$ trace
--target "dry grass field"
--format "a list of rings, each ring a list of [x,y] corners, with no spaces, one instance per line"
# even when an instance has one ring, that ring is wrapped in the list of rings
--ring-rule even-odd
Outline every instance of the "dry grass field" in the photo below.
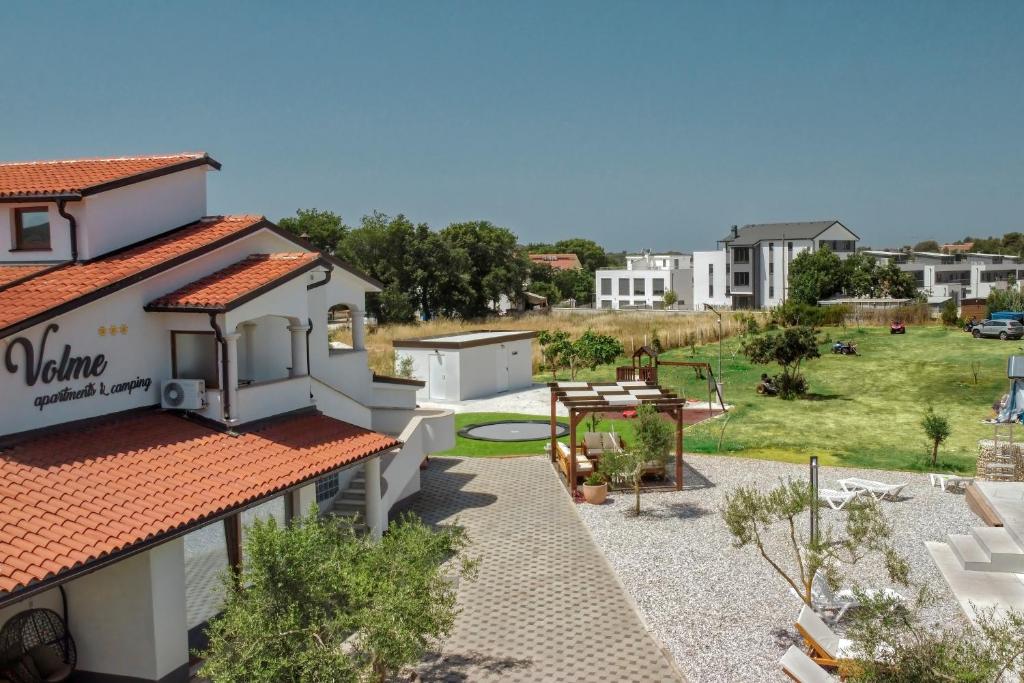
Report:
[[[664,350],[718,341],[718,325],[716,316],[710,313],[675,314],[639,312],[634,313],[566,314],[531,314],[515,317],[499,317],[475,321],[451,320],[445,319],[413,324],[385,325],[367,330],[366,342],[370,367],[378,373],[394,374],[393,340],[407,338],[462,333],[474,330],[565,330],[576,336],[589,328],[599,333],[614,336],[622,342],[627,355],[631,355],[633,349],[658,338]],[[722,323],[723,338],[728,338],[741,330],[742,325],[737,314],[725,312]],[[538,372],[542,360],[538,344],[533,345],[533,372]]]

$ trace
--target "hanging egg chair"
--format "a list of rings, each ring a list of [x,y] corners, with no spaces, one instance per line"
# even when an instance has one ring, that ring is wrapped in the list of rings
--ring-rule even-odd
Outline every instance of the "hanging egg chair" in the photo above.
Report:
[[[69,679],[75,668],[77,657],[75,645],[61,616],[52,610],[37,608],[20,612],[9,619],[0,630],[0,671],[14,683],[60,683]]]

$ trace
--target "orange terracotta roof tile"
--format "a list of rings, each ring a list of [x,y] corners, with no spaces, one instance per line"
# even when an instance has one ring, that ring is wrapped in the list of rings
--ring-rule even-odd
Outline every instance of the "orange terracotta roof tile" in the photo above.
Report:
[[[204,153],[185,153],[181,154],[126,157],[0,163],[0,198],[20,198],[32,199],[58,197],[75,198],[171,172],[205,164],[219,169],[221,164]]]
[[[0,335],[31,324],[34,319],[60,307],[89,301],[91,296],[101,295],[116,286],[157,273],[198,251],[210,248],[236,239],[251,230],[269,224],[260,216],[240,215],[207,218],[122,251],[114,252],[90,261],[69,263],[42,273],[28,280],[0,290]]]
[[[221,311],[228,310],[248,300],[266,288],[283,283],[323,262],[317,252],[297,252],[295,253],[254,254],[236,263],[182,287],[149,303],[145,308],[151,311],[182,310],[209,311]]]
[[[531,253],[528,258],[535,263],[548,265],[554,269],[559,270],[564,270],[581,269],[582,265],[577,255],[573,253],[561,254],[535,254]]]
[[[24,278],[53,266],[53,264],[0,264],[0,287]]]
[[[0,453],[0,597],[157,537],[198,524],[252,502],[287,489],[358,460],[399,445],[396,439],[313,412],[271,422],[241,435],[225,434],[170,413],[154,411],[114,417],[92,426],[50,434],[17,444]]]

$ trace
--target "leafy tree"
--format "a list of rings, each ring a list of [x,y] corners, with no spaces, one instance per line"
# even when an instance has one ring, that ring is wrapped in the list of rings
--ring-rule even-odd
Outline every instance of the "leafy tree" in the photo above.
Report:
[[[579,258],[583,269],[592,275],[597,269],[610,265],[608,256],[603,247],[593,240],[580,238],[571,238],[552,243],[530,243],[525,246],[525,250],[529,253],[549,254],[558,253],[573,253]]]
[[[812,581],[820,570],[831,586],[836,587],[840,581],[838,567],[841,562],[853,566],[870,554],[883,558],[891,579],[904,585],[908,583],[909,566],[891,544],[892,528],[882,513],[879,505],[871,498],[848,503],[844,527],[841,532],[831,526],[824,526],[815,539],[801,531],[808,512],[815,513],[819,504],[808,484],[792,479],[767,492],[754,487],[739,486],[726,496],[722,514],[736,548],[754,546],[760,555],[806,604],[812,605]],[[786,544],[779,544],[777,539],[784,536]]]
[[[572,379],[575,380],[578,369],[583,367],[593,371],[600,365],[610,364],[624,353],[623,345],[614,337],[597,333],[589,329],[572,343],[572,350],[569,364]]]
[[[557,371],[563,366],[563,360],[571,351],[570,333],[563,331],[553,331],[543,330],[538,333],[538,341],[541,346],[541,351],[546,367],[551,370],[553,380],[557,380]]]
[[[853,297],[869,297],[874,296],[877,282],[877,261],[865,252],[857,252],[843,261],[843,266],[846,294]]]
[[[937,455],[939,447],[951,434],[952,429],[949,421],[947,417],[937,414],[930,405],[921,420],[921,426],[924,431],[932,446],[931,463],[933,467],[937,465]]]
[[[485,220],[452,224],[439,233],[449,248],[461,251],[468,255],[465,272],[468,278],[467,299],[460,313],[463,318],[481,317],[491,313],[503,294],[512,301],[520,300],[529,271],[529,260],[524,252],[518,248],[516,236],[508,230],[494,225]]]
[[[670,289],[666,290],[663,296],[663,300],[666,308],[671,308],[675,304],[678,299],[676,292]]]
[[[638,408],[634,429],[633,443],[621,452],[607,452],[601,455],[601,470],[615,479],[625,480],[632,485],[635,495],[634,514],[641,515],[641,493],[642,477],[645,467],[652,463],[667,466],[673,444],[673,427],[663,419],[654,406],[641,404]]]
[[[883,298],[889,297],[894,298],[915,299],[918,295],[918,291],[912,275],[900,269],[897,264],[891,262],[877,267],[875,271],[875,282],[871,296]]]
[[[777,333],[770,333],[750,338],[743,343],[741,350],[756,365],[778,364],[782,369],[782,374],[776,383],[779,388],[779,396],[788,400],[806,392],[806,384],[800,373],[800,368],[803,361],[820,357],[817,337],[813,328],[805,326],[788,327]]]
[[[548,301],[549,305],[554,305],[563,300],[562,295],[558,288],[553,284],[549,282],[531,282],[528,289],[531,293],[546,297]]]
[[[934,240],[926,240],[917,243],[913,247],[913,251],[932,252],[940,252],[940,246],[938,242]]]
[[[570,335],[563,331],[543,331],[538,334],[538,338],[546,364],[552,371],[552,378],[557,380],[556,373],[559,368],[567,367],[570,371],[570,378],[574,381],[580,368],[596,369],[600,365],[612,363],[624,352],[622,344],[613,337],[596,333],[589,329],[576,340],[570,340]]]
[[[319,250],[328,254],[334,255],[339,245],[347,235],[348,229],[343,222],[341,217],[331,211],[323,211],[313,208],[311,209],[297,209],[295,217],[284,217],[277,222],[280,227],[308,240]]]
[[[332,517],[320,518],[313,506],[307,515],[282,528],[274,520],[256,521],[246,532],[246,562],[238,581],[225,579],[227,596],[223,612],[210,621],[201,675],[216,683],[304,683],[308,681],[384,681],[404,667],[419,662],[430,647],[450,633],[457,613],[455,589],[447,576],[453,572],[472,579],[476,564],[466,556],[467,538],[461,530],[451,526],[435,532],[410,515],[393,524],[379,544],[355,534],[350,524]]]
[[[794,301],[814,306],[820,300],[828,298],[842,291],[845,284],[842,260],[826,246],[814,252],[806,251],[800,253],[792,261],[789,268],[789,298]]]
[[[555,272],[553,281],[558,288],[563,299],[573,298],[579,303],[588,303],[593,300],[595,281],[594,274],[582,269],[569,269]]]

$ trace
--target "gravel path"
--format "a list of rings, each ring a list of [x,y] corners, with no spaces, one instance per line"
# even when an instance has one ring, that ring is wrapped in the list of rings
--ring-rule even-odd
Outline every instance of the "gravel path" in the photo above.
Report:
[[[632,497],[618,492],[604,506],[578,505],[577,510],[632,596],[651,629],[674,656],[683,673],[692,681],[785,681],[777,662],[788,646],[799,639],[792,626],[801,603],[753,548],[735,549],[719,512],[726,494],[740,484],[771,488],[787,477],[807,478],[807,466],[732,457],[687,455],[684,492],[643,494],[641,519],[630,516]],[[965,618],[926,550],[924,540],[943,540],[948,533],[966,533],[970,526],[981,524],[968,509],[962,495],[930,488],[927,475],[824,467],[820,471],[820,486],[838,489],[837,478],[857,476],[893,483],[909,482],[901,500],[882,504],[895,529],[894,539],[912,565],[912,579],[932,585],[942,598],[928,616],[941,623]],[[851,573],[865,587],[889,586],[886,573],[879,561],[862,561]],[[842,523],[844,513],[825,509],[822,514],[823,524]]]

